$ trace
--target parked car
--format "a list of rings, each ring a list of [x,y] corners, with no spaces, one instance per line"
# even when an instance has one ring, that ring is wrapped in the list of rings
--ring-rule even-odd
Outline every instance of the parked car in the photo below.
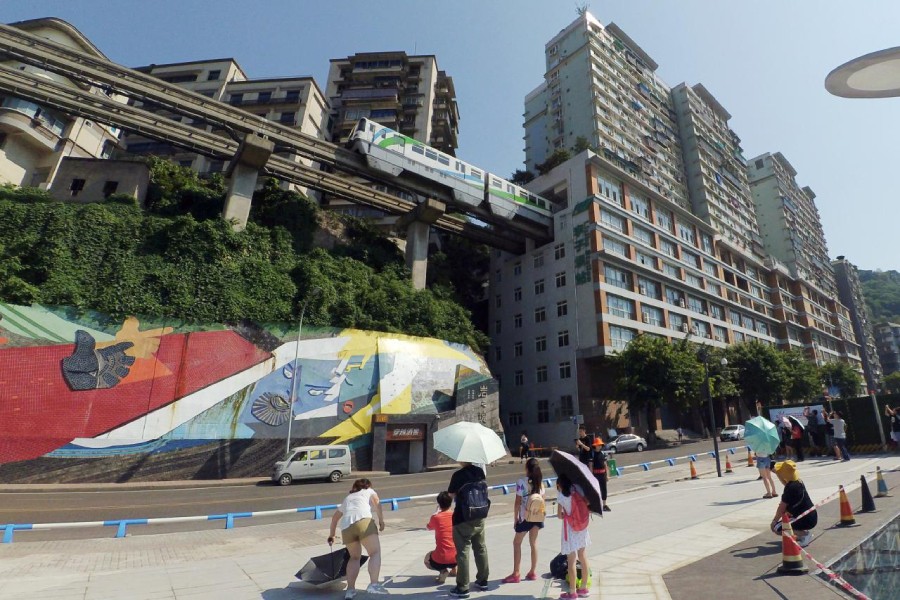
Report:
[[[326,445],[324,446],[305,446],[292,448],[286,460],[276,462],[273,470],[272,481],[283,486],[290,485],[294,480],[313,479],[327,479],[333,482],[338,482],[343,477],[352,473],[350,448],[346,445]]]
[[[721,430],[720,436],[721,441],[735,440],[744,440],[745,430],[744,425],[730,425]]]
[[[631,434],[624,434],[619,436],[613,441],[607,444],[606,451],[612,453],[634,451],[641,452],[647,447],[647,443],[645,439],[639,436]]]

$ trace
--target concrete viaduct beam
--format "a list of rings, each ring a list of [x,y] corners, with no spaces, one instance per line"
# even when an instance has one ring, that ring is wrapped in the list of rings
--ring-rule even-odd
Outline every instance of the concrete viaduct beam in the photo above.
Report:
[[[414,289],[421,290],[426,286],[428,248],[430,226],[443,216],[446,210],[446,203],[430,198],[396,221],[396,226],[398,230],[406,226],[406,264],[411,269]]]
[[[264,169],[274,149],[274,142],[254,134],[247,134],[240,144],[236,153],[230,163],[226,174],[229,179],[223,214],[224,220],[232,222],[235,231],[242,231],[246,227],[249,217],[253,194],[255,190],[260,170]]]

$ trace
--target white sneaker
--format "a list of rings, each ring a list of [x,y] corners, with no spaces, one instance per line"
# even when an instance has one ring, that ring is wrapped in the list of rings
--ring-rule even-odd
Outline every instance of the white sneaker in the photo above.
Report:
[[[813,538],[812,532],[808,531],[805,534],[797,538],[797,543],[800,547],[804,547],[808,546],[811,542]]]
[[[382,583],[373,582],[366,588],[366,592],[370,594],[385,595],[389,594],[389,591],[383,587]]]
[[[344,600],[353,600],[357,594],[357,590],[355,589],[349,589],[345,591]]]

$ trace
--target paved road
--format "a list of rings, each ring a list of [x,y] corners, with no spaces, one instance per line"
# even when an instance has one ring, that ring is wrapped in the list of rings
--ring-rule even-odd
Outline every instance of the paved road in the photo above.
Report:
[[[77,492],[62,486],[35,492],[29,491],[28,486],[0,486],[0,523],[29,523],[74,522],[200,515],[261,511],[340,503],[350,483],[346,480],[339,483],[298,483],[284,488],[264,481],[244,481],[241,485],[186,484],[184,488],[134,489],[122,484],[121,488],[88,490],[80,485]],[[447,470],[407,475],[372,476],[373,483],[382,498],[410,496],[434,493],[446,488],[450,475]],[[649,451],[625,453],[616,456],[619,467],[690,454],[701,454],[712,450],[712,441],[705,441]],[[109,528],[78,529],[31,532],[28,539],[38,540],[104,537],[111,535]],[[221,522],[197,522],[157,525],[150,528],[133,528],[135,534],[215,529],[222,528]],[[488,480],[491,485],[512,483],[521,475],[522,467],[517,459],[508,464],[499,464],[488,468]],[[260,517],[238,522],[239,526],[257,525],[296,520],[296,516],[280,515],[271,517]],[[622,477],[620,488],[625,489],[646,483],[647,478]],[[547,478],[554,474],[546,461],[541,461]],[[730,442],[719,447],[743,446],[738,442]],[[745,455],[740,453],[734,456],[741,463]]]

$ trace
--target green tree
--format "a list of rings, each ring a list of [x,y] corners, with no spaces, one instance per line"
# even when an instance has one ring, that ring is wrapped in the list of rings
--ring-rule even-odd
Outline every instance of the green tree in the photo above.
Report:
[[[644,415],[648,428],[648,438],[652,444],[655,439],[656,419],[656,410],[666,404],[680,411],[688,407],[691,398],[695,397],[703,380],[702,368],[693,350],[682,344],[671,344],[665,339],[639,335],[614,359],[621,375],[617,383],[620,391],[628,400],[630,411]]]
[[[734,344],[727,349],[726,355],[729,362],[728,367],[743,402],[750,404],[744,407],[749,409],[751,415],[756,412],[756,403],[773,404],[781,401],[786,397],[790,382],[781,352],[768,345],[754,341],[744,343]]]
[[[577,154],[586,150],[591,150],[593,149],[590,143],[586,137],[582,136],[578,136],[573,147],[573,153]]]
[[[884,389],[891,393],[895,394],[900,393],[900,371],[887,375],[883,379],[883,385]]]
[[[821,395],[822,387],[818,369],[815,364],[811,361],[799,350],[793,349],[782,353],[782,357],[789,380],[789,384],[784,397],[789,401],[796,402],[808,400]]]
[[[527,170],[518,169],[510,176],[509,181],[515,184],[523,186],[530,182],[535,178],[534,174]]]
[[[874,271],[859,270],[858,273],[865,301],[874,322],[887,321],[900,321],[900,272],[895,270],[883,271],[878,270]]]
[[[829,362],[819,367],[821,384],[831,387],[838,387],[841,398],[853,398],[860,396],[860,387],[862,380],[858,373],[848,364],[841,362]]]
[[[554,152],[547,160],[542,163],[535,165],[535,167],[541,176],[549,172],[557,166],[565,162],[571,158],[571,154],[568,150],[560,148],[554,151]]]

